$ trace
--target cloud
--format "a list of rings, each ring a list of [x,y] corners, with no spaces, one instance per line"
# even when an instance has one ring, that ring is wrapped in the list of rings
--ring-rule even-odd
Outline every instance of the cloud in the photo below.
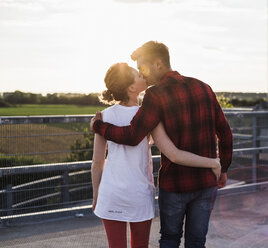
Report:
[[[267,39],[265,26],[267,22],[265,0],[260,0],[253,2],[259,7],[252,7],[251,0],[161,0],[156,1],[142,0],[104,0],[100,1],[76,0],[0,0],[0,65],[6,76],[0,75],[0,82],[13,82],[26,87],[28,81],[37,82],[41,91],[44,83],[53,91],[56,84],[61,88],[75,86],[80,91],[98,91],[98,87],[103,84],[103,77],[108,67],[113,63],[120,61],[125,61],[129,63],[130,58],[129,54],[138,46],[149,40],[157,40],[163,42],[171,49],[172,65],[186,75],[192,75],[227,87],[226,82],[230,81],[230,91],[233,87],[232,70],[237,75],[244,74],[248,61],[258,67],[259,73],[252,71],[248,76],[248,81],[254,76],[254,82],[257,74],[259,81],[263,83],[262,74],[265,55],[264,51]],[[221,77],[220,73],[231,76],[224,81]],[[69,86],[64,86],[65,82],[69,82]],[[33,77],[30,70],[35,71]],[[13,71],[18,69],[18,75]],[[83,86],[79,82],[86,82]]]
[[[166,1],[164,0],[114,0],[115,2],[128,3],[135,3],[133,4],[138,3],[162,3]]]
[[[49,15],[60,13],[75,13],[79,8],[83,8],[79,4],[75,4],[74,1],[68,0],[64,1],[60,0],[0,0],[0,20],[13,20],[11,19],[20,20],[27,20],[31,19],[35,20],[36,19],[40,19]]]

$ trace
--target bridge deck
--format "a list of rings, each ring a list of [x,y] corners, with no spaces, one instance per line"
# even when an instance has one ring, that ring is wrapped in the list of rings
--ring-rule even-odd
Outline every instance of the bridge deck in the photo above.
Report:
[[[239,248],[243,247],[258,248],[268,248],[268,188],[254,193],[250,192],[242,194],[223,196],[218,197],[211,219],[209,231],[207,238],[207,248]],[[107,244],[103,228],[99,219],[92,215],[87,217],[77,218],[61,219],[50,222],[26,225],[26,226],[5,227],[0,229],[0,247],[19,248],[30,248],[34,247],[43,248],[47,247],[51,248],[55,247],[60,248],[71,248],[75,247],[80,248],[91,247],[98,248],[107,247]],[[150,247],[158,247],[159,231],[159,219],[158,214],[154,220],[152,226],[150,240]]]

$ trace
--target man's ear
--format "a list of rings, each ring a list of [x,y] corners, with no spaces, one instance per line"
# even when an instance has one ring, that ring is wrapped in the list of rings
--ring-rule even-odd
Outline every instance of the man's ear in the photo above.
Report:
[[[157,58],[154,63],[156,67],[156,69],[160,70],[161,69],[163,68],[163,63],[161,59]]]

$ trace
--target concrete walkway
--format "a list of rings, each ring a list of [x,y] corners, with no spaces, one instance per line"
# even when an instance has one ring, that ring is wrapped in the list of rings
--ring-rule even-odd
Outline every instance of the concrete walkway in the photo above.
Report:
[[[207,248],[268,248],[268,189],[253,193],[248,193],[224,196],[218,197],[211,219],[209,231],[207,238]],[[55,220],[53,222],[39,223],[24,226],[6,227],[0,229],[0,247],[15,248],[77,248],[107,248],[107,244],[103,228],[99,219],[92,215],[86,217]],[[156,217],[153,222],[151,232],[150,243],[150,247],[158,247],[159,231],[159,217]]]

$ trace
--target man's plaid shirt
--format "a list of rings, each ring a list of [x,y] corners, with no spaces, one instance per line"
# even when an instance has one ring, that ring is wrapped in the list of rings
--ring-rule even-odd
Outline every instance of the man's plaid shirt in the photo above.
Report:
[[[206,157],[213,158],[217,158],[217,143],[222,168],[222,172],[226,172],[231,163],[232,157],[232,133],[228,123],[212,89],[206,84],[196,79],[182,76],[177,71],[168,71],[159,83],[146,90],[142,105],[132,120],[130,126],[122,127],[118,127],[98,120],[94,124],[94,131],[105,137],[106,139],[121,144],[136,146],[161,120],[169,137],[178,148],[187,151]],[[159,187],[170,192],[189,192],[211,187],[216,186],[217,184],[215,177],[211,170],[212,169],[187,167],[172,163],[168,158],[161,154],[161,167],[159,171]]]

